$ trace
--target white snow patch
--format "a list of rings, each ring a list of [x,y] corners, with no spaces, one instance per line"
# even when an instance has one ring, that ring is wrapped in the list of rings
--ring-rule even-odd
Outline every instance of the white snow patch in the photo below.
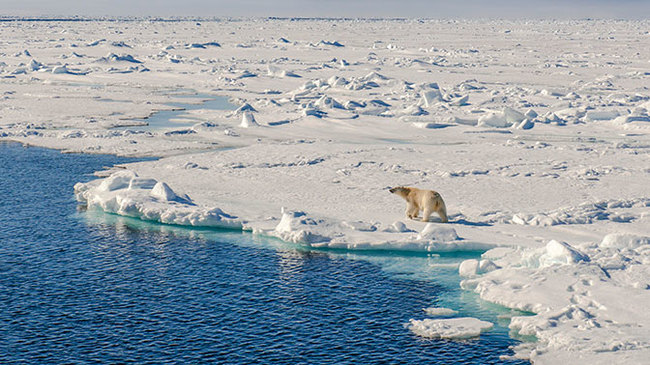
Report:
[[[459,238],[456,232],[453,228],[442,226],[440,224],[432,223],[428,223],[418,235],[416,240],[431,240],[441,242],[447,242],[459,240]]]

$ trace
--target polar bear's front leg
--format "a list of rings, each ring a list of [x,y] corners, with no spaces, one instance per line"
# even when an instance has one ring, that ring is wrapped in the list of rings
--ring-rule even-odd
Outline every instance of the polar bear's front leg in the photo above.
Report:
[[[411,203],[407,203],[406,214],[407,218],[414,219],[412,218],[417,218],[419,211],[418,207],[415,204]]]

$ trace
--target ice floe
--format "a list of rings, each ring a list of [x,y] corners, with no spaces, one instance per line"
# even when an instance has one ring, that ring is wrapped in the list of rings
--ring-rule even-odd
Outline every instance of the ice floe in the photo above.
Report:
[[[493,327],[492,323],[469,317],[462,318],[442,319],[429,319],[417,320],[411,319],[407,327],[410,330],[416,335],[427,338],[435,338],[459,340],[472,338],[480,336],[481,333],[489,330]]]

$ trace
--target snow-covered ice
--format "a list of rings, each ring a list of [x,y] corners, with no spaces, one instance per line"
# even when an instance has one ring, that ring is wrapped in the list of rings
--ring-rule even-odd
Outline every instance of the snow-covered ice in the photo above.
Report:
[[[489,322],[479,320],[475,318],[461,317],[462,318],[442,319],[435,319],[411,320],[407,327],[416,335],[428,338],[455,339],[466,339],[479,336],[479,334],[492,328],[493,324]]]
[[[650,280],[650,115],[648,21],[582,20],[578,21],[342,20],[222,19],[197,23],[190,21],[163,22],[133,19],[101,21],[0,22],[0,139],[76,152],[162,157],[101,172],[97,180],[74,186],[77,199],[89,208],[170,224],[242,229],[308,246],[356,250],[485,251],[480,258],[458,263],[464,289],[474,291],[485,300],[534,314],[511,319],[511,330],[539,339],[516,348],[517,357],[531,358],[537,363],[642,364],[650,355]],[[444,197],[451,223],[413,221],[404,217],[403,202],[387,190],[400,185],[434,189]],[[443,338],[476,336],[491,326],[474,318],[413,319],[408,327],[419,336]],[[184,104],[193,105],[159,128],[131,129]],[[212,109],[205,95],[228,97],[233,107],[228,110]],[[430,315],[443,316],[443,312],[432,309]]]

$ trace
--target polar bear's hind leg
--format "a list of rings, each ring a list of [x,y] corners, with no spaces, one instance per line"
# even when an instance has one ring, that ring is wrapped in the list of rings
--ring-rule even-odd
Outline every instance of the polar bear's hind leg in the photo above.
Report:
[[[438,203],[436,205],[436,211],[440,217],[442,222],[445,223],[449,222],[448,221],[447,213],[446,211],[446,207],[444,201],[442,201],[442,198],[438,198],[440,199]]]

